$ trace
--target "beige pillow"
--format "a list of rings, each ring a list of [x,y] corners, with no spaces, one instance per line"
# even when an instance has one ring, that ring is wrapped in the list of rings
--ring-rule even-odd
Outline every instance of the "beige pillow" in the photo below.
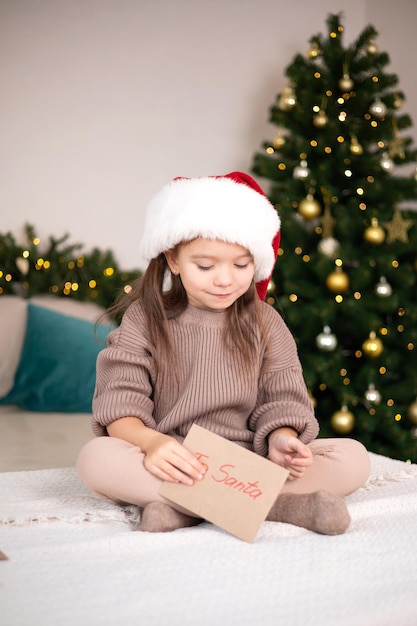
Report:
[[[0,298],[0,398],[6,396],[13,387],[15,375],[18,367],[23,346],[25,335],[27,319],[27,301],[19,296],[12,296],[2,295]]]
[[[100,322],[105,323],[108,321],[106,317],[101,317],[105,311],[105,309],[94,303],[78,301],[69,298],[47,295],[32,296],[29,301],[39,306],[64,314],[89,321],[96,322],[100,317]]]

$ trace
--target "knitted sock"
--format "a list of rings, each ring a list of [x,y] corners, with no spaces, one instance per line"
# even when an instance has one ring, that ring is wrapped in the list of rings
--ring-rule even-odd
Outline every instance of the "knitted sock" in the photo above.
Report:
[[[148,504],[142,512],[141,520],[136,530],[140,531],[155,532],[169,532],[181,528],[194,526],[202,522],[201,518],[196,518],[177,511],[167,504],[156,501]]]
[[[320,490],[315,492],[306,494],[283,494],[278,496],[267,517],[267,520],[293,524],[321,534],[330,535],[335,535],[344,533],[350,524],[350,517],[345,503],[343,499],[324,490]]]

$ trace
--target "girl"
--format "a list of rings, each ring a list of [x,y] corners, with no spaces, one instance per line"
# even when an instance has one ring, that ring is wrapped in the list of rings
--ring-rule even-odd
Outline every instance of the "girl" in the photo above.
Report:
[[[143,507],[139,531],[164,532],[196,524],[201,521],[158,495],[162,480],[190,485],[204,478],[204,466],[181,444],[193,422],[257,453],[289,470],[289,477],[266,519],[290,523],[324,534],[341,534],[351,523],[343,497],[363,485],[369,475],[369,455],[361,443],[350,439],[317,439],[318,426],[305,385],[294,340],[278,312],[263,301],[275,261],[280,235],[278,214],[253,178],[238,171],[224,176],[174,180],[155,195],[148,206],[141,251],[150,264],[132,291],[113,307],[113,313],[123,313],[121,325],[109,335],[108,346],[98,355],[92,424],[96,438],[84,445],[77,462],[78,471],[92,491],[102,497]]]

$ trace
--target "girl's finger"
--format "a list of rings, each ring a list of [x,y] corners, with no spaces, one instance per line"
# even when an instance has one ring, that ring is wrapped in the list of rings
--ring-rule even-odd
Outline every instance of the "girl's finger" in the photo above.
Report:
[[[185,484],[191,486],[194,482],[192,478],[188,475],[182,472],[169,462],[165,461],[157,465],[149,464],[144,466],[156,476],[162,480],[174,483],[180,483]]]

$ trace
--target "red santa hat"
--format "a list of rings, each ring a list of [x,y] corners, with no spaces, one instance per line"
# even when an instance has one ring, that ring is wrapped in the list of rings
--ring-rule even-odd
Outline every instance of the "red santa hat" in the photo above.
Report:
[[[148,261],[181,243],[200,237],[207,239],[216,239],[242,245],[253,255],[255,270],[254,277],[260,299],[265,299],[268,283],[274,267],[280,239],[280,220],[276,210],[253,178],[246,173],[233,172],[222,176],[216,176],[192,178],[176,178],[160,190],[151,200],[147,208],[144,231],[140,247],[143,258]]]

